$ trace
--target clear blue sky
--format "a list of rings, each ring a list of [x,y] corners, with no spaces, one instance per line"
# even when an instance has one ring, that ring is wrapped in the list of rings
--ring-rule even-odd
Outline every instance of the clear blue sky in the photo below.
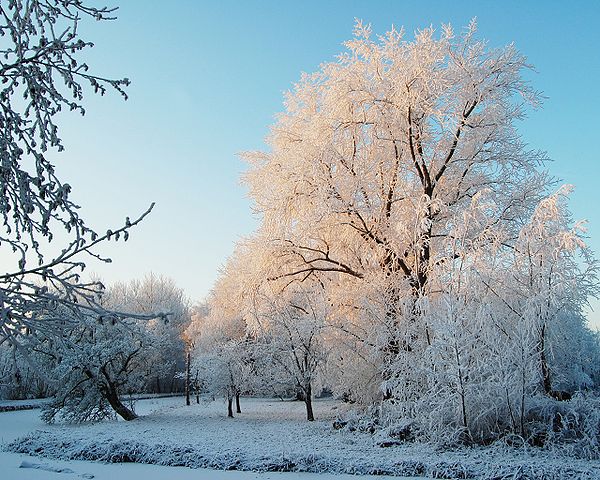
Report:
[[[129,101],[123,103],[117,95],[87,99],[88,112],[84,118],[65,113],[62,132],[67,150],[57,158],[60,175],[69,181],[89,223],[101,231],[141,211],[152,201],[158,203],[154,212],[131,236],[130,242],[102,250],[113,258],[112,265],[91,265],[108,282],[139,277],[151,270],[174,278],[194,301],[203,298],[210,289],[219,269],[233,249],[234,242],[257,227],[239,177],[244,167],[236,153],[261,147],[275,113],[282,110],[282,95],[304,71],[311,72],[343,50],[342,43],[351,37],[355,17],[371,23],[375,33],[384,33],[391,25],[404,26],[410,36],[415,29],[449,22],[458,30],[477,16],[480,35],[496,47],[514,42],[538,70],[528,75],[534,86],[548,97],[542,111],[533,112],[519,127],[531,146],[546,150],[555,161],[549,166],[551,172],[577,188],[571,205],[576,219],[589,219],[590,245],[600,253],[600,208],[598,151],[600,100],[600,2],[526,1],[335,1],[192,1],[112,0],[120,6],[117,21],[83,25],[84,37],[97,43],[87,55],[95,70],[115,77],[128,76],[132,81]],[[593,320],[600,325],[600,315],[596,312]]]

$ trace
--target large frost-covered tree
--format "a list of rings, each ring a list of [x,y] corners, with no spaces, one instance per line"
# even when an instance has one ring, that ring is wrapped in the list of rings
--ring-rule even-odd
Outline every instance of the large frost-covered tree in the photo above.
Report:
[[[358,22],[354,39],[346,43],[348,51],[313,74],[305,74],[286,99],[284,111],[270,131],[268,151],[243,154],[251,166],[244,178],[263,221],[257,236],[263,252],[263,281],[289,288],[312,281],[322,284],[329,305],[327,319],[334,347],[330,360],[337,365],[336,390],[358,400],[388,399],[398,415],[419,418],[421,433],[436,427],[453,427],[457,439],[485,440],[508,431],[527,436],[528,402],[538,394],[554,402],[591,383],[594,371],[591,354],[579,355],[574,343],[587,345],[586,352],[598,351],[596,341],[584,323],[583,310],[589,296],[597,293],[596,263],[564,206],[564,190],[551,194],[556,182],[544,170],[545,153],[529,149],[517,131],[517,122],[541,101],[522,74],[531,67],[513,45],[493,50],[477,37],[474,22],[459,36],[447,25],[438,34],[431,27],[417,32],[413,41],[404,40],[404,31],[393,30],[373,41],[369,27]],[[561,336],[567,327],[572,331],[573,343]]]
[[[69,110],[84,114],[83,98],[87,90],[101,94],[112,88],[125,97],[124,88],[130,80],[105,78],[93,73],[81,57],[83,52],[94,45],[80,37],[81,24],[88,20],[111,20],[116,9],[88,4],[83,1],[59,0],[51,2],[40,0],[13,0],[0,4],[0,215],[1,221],[0,242],[4,268],[0,275],[0,340],[14,343],[19,334],[32,329],[41,329],[46,334],[59,330],[65,317],[74,321],[90,314],[103,314],[103,308],[96,302],[103,286],[96,282],[85,281],[80,277],[87,257],[105,260],[94,250],[98,244],[107,240],[127,239],[129,229],[141,220],[149,210],[136,220],[127,218],[123,227],[99,235],[85,224],[70,196],[71,186],[60,177],[48,154],[52,150],[63,151],[57,119],[60,113]],[[57,236],[61,238],[62,246],[55,246]]]
[[[512,47],[492,51],[474,37],[474,24],[458,39],[448,26],[437,39],[433,28],[420,31],[413,42],[404,41],[402,31],[391,31],[377,42],[370,39],[370,29],[358,23],[355,39],[347,43],[349,51],[336,62],[324,64],[319,72],[304,76],[286,100],[286,109],[272,129],[269,141],[271,152],[246,154],[251,167],[246,179],[257,208],[264,216],[264,227],[283,255],[281,276],[298,277],[326,272],[351,276],[359,280],[381,274],[390,279],[389,317],[397,318],[396,311],[405,308],[408,321],[417,321],[418,299],[437,288],[431,271],[440,263],[454,260],[448,257],[448,247],[453,241],[451,231],[474,196],[484,188],[494,192],[496,226],[516,233],[520,222],[540,199],[550,179],[538,169],[544,155],[528,150],[516,131],[514,123],[524,115],[525,103],[538,104],[538,96],[522,78],[521,72],[528,67],[524,57]],[[427,337],[427,325],[418,325],[413,340],[390,337],[387,348],[392,355]],[[488,234],[487,229],[476,229],[468,233],[474,245]]]

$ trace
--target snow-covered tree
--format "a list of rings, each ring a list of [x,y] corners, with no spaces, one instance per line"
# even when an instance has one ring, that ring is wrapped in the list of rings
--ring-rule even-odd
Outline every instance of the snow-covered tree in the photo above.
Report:
[[[199,370],[197,366],[192,367],[192,356],[196,347],[196,341],[201,337],[204,320],[209,315],[209,307],[204,303],[199,303],[191,307],[191,311],[190,320],[186,327],[183,331],[181,337],[185,347],[185,373],[181,375],[184,380],[185,386],[186,405],[191,405],[190,396],[193,390],[196,396],[196,402],[199,403],[201,384],[199,376]]]
[[[278,117],[268,141],[272,151],[245,154],[251,169],[245,177],[257,209],[264,215],[263,228],[281,257],[281,278],[323,275],[349,276],[364,282],[383,275],[389,278],[388,319],[401,331],[407,323],[415,324],[412,340],[395,338],[393,330],[385,348],[391,357],[426,342],[428,328],[418,316],[418,299],[437,289],[436,279],[431,276],[437,263],[446,261],[451,229],[476,193],[484,188],[493,192],[497,227],[518,231],[518,219],[529,214],[550,180],[538,168],[544,155],[527,150],[513,124],[524,115],[525,104],[537,104],[538,96],[520,76],[528,66],[525,60],[512,46],[492,51],[474,37],[474,24],[458,38],[448,26],[437,39],[433,28],[420,31],[413,42],[403,40],[403,32],[393,30],[376,42],[370,39],[370,29],[358,23],[355,39],[347,43],[348,50],[337,62],[324,64],[319,72],[304,76],[286,100],[286,111]],[[488,232],[470,231],[473,242]]]
[[[100,319],[90,317],[83,321],[79,320],[72,328],[67,329],[68,321],[64,330],[66,334],[61,338],[36,336],[39,347],[55,357],[54,367],[50,373],[55,385],[56,392],[51,403],[44,407],[41,417],[48,422],[52,422],[59,418],[68,422],[98,421],[107,418],[114,417],[115,413],[128,421],[137,417],[132,407],[127,405],[123,399],[124,395],[141,391],[148,377],[157,368],[151,360],[157,357],[161,347],[161,338],[146,328],[145,322],[107,317]]]
[[[122,309],[130,312],[127,317],[108,314],[103,316],[91,315],[72,321],[68,318],[69,310],[64,309],[62,313],[61,337],[36,330],[21,341],[23,347],[30,355],[29,361],[33,363],[37,360],[47,379],[56,391],[54,399],[44,411],[43,418],[47,421],[54,421],[57,417],[72,422],[95,421],[118,414],[127,421],[137,417],[131,406],[127,406],[123,400],[123,395],[145,391],[154,387],[154,379],[167,378],[172,382],[176,362],[183,363],[183,349],[180,337],[183,327],[188,321],[188,308],[182,292],[170,279],[149,275],[144,280],[117,284],[108,288],[97,303],[108,311]],[[161,312],[159,319],[148,319],[154,315],[147,312]]]
[[[144,328],[161,339],[162,348],[155,351],[156,355],[153,361],[156,366],[155,372],[146,379],[146,390],[158,393],[165,392],[172,392],[176,390],[175,379],[177,372],[183,371],[185,363],[185,346],[182,335],[190,320],[190,311],[188,301],[185,297],[183,290],[175,284],[174,280],[150,273],[140,280],[135,280],[125,283],[120,283],[110,286],[103,299],[104,305],[116,310],[129,312],[144,316],[151,316],[160,313],[163,318],[148,319]]]
[[[22,347],[4,343],[0,348],[0,398],[8,399],[44,398],[52,396],[54,389],[48,378],[46,366],[53,361],[45,352],[35,349],[27,350]]]
[[[572,392],[591,385],[598,343],[586,326],[582,310],[590,295],[597,295],[597,265],[566,208],[563,189],[551,195],[555,182],[544,170],[545,153],[530,150],[517,131],[517,124],[528,108],[539,106],[540,97],[522,77],[530,66],[513,45],[493,50],[477,37],[474,22],[459,36],[447,25],[437,34],[431,27],[418,32],[410,42],[396,29],[372,41],[370,28],[359,22],[347,52],[315,73],[305,75],[286,98],[285,109],[271,129],[268,151],[243,154],[251,167],[244,177],[262,221],[250,254],[255,285],[279,285],[278,300],[285,304],[285,291],[312,282],[323,286],[328,328],[330,379],[337,392],[359,401],[389,400],[385,407],[419,425],[415,430],[443,433],[447,440],[486,441],[508,432],[527,437],[533,399],[541,395],[549,402],[567,399]],[[571,339],[563,337],[566,330],[574,329]],[[577,345],[586,345],[581,355]]]
[[[277,378],[285,383],[295,385],[305,403],[307,420],[314,421],[314,415],[312,402],[315,386],[322,374],[327,355],[325,339],[328,312],[322,286],[316,283],[307,282],[301,286],[295,285],[282,292],[271,291],[272,285],[263,285],[252,300],[251,321],[249,326],[257,340],[263,363],[267,360],[268,369],[260,370],[259,374],[266,379]]]
[[[249,336],[246,322],[241,307],[241,291],[236,277],[232,275],[231,262],[229,262],[210,294],[207,303],[207,313],[196,316],[184,333],[194,345],[191,367],[197,371],[206,390],[214,395],[222,395],[227,399],[228,416],[233,418],[233,403],[235,399],[237,412],[241,414],[240,395],[249,392],[254,369],[253,348],[253,339]]]
[[[195,341],[195,347],[191,366],[198,374],[206,391],[214,395],[222,395],[227,400],[227,407],[228,417],[233,417],[233,402],[235,401],[237,413],[241,413],[240,397],[243,393],[247,393],[253,369],[250,342],[245,334],[245,330],[241,330],[234,335],[229,328],[231,324],[223,324],[216,318],[209,315],[203,324],[200,334]]]

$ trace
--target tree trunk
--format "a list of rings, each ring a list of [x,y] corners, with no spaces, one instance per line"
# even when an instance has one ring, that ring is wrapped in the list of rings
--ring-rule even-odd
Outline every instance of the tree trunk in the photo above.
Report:
[[[185,386],[186,406],[190,406],[191,402],[190,401],[190,367],[191,355],[190,351],[188,351],[186,357],[186,371]]]
[[[312,403],[312,390],[311,385],[309,382],[308,384],[304,389],[304,394],[305,398],[304,399],[306,407],[307,419],[309,421],[314,421],[314,417]]]
[[[234,418],[233,413],[232,405],[233,401],[233,397],[232,396],[228,396],[227,398],[228,406],[228,417],[230,418]]]
[[[570,400],[572,396],[569,392],[556,390],[552,389],[552,381],[550,367],[549,367],[545,352],[545,340],[546,326],[545,322],[541,329],[540,336],[540,340],[538,344],[538,350],[540,357],[540,362],[542,377],[542,383],[545,394],[557,400],[562,401]]]
[[[552,384],[550,374],[550,369],[549,369],[545,353],[545,336],[546,324],[544,323],[541,328],[540,337],[538,345],[538,350],[540,358],[540,362],[542,377],[542,382],[544,391],[547,395],[551,396],[552,392]]]
[[[119,397],[117,393],[111,385],[106,388],[102,389],[104,396],[115,412],[125,420],[128,421],[136,419],[137,415],[133,411],[123,404]]]
[[[196,399],[196,403],[199,404],[200,390],[200,384],[198,378],[198,370],[196,370],[194,382],[194,391]]]
[[[238,393],[237,392],[235,396],[236,404],[236,413],[243,413],[241,412],[240,401],[240,394]]]

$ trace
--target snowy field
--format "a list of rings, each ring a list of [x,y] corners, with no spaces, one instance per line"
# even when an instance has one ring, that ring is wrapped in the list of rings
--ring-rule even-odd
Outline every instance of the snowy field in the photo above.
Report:
[[[95,462],[76,460],[61,460],[4,451],[0,451],[0,480],[73,480],[77,479],[118,480],[162,480],[166,479],[179,480],[329,480],[337,479],[344,480],[355,480],[357,476],[290,472],[265,472],[229,471],[209,469],[164,466],[152,464]],[[0,443],[4,446],[33,431],[53,431],[55,427],[44,424],[39,418],[39,409],[4,413],[0,413]],[[137,408],[138,413],[148,415],[157,410],[167,409],[171,410],[181,405],[182,398],[138,401]],[[123,422],[105,424],[108,429],[130,425]],[[364,480],[384,479],[389,477],[364,476]],[[2,401],[2,405],[21,404],[25,402]],[[201,433],[196,430],[193,435]]]
[[[242,399],[242,414],[227,420],[223,401],[205,402],[186,407],[180,397],[138,401],[137,412],[144,416],[132,422],[113,421],[90,425],[45,425],[39,419],[37,410],[0,413],[1,440],[12,452],[0,452],[0,479],[93,478],[117,480],[134,478],[213,479],[245,480],[254,479],[309,480],[335,478],[355,478],[351,474],[387,474],[436,478],[547,478],[600,478],[600,462],[585,462],[539,452],[509,452],[499,449],[475,449],[441,453],[432,448],[410,444],[384,448],[379,446],[384,438],[380,435],[334,430],[331,426],[340,406],[333,400],[319,400],[315,402],[316,423],[304,422],[304,403],[262,399]],[[279,473],[288,469],[293,473]]]

